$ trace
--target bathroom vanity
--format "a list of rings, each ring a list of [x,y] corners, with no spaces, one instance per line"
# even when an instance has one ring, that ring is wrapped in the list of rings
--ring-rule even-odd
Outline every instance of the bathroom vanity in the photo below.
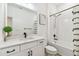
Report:
[[[45,55],[44,52],[44,48],[46,44],[44,38],[40,37],[37,37],[33,39],[20,39],[16,38],[18,39],[13,39],[9,41],[1,43],[0,44],[0,56],[44,56]]]

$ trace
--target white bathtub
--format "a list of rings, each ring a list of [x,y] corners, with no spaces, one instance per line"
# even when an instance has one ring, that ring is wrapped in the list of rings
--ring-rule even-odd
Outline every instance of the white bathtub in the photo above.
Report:
[[[73,45],[70,45],[66,43],[62,42],[55,42],[57,43],[53,42],[49,42],[48,44],[56,48],[61,55],[64,56],[73,56]]]

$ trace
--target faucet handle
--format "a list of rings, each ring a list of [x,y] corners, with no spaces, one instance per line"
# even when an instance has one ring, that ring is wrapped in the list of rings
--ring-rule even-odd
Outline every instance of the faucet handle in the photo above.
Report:
[[[24,33],[24,37],[26,38],[27,37],[27,33],[25,31]]]
[[[56,37],[55,33],[53,36],[54,37]]]

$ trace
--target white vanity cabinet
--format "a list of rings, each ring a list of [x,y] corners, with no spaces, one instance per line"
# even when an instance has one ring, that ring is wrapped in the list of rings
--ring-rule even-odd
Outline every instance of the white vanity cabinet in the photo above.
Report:
[[[0,56],[44,56],[46,54],[44,54],[45,40],[43,39],[39,39],[41,40],[35,40],[27,42],[22,43],[17,45],[8,47],[6,48],[0,49]]]
[[[30,53],[30,56],[44,56],[45,54],[44,48],[45,46],[45,41],[44,40],[40,40],[36,42],[37,44],[37,46],[35,46],[29,49]]]
[[[35,41],[27,43],[22,44],[21,47],[21,52],[19,54],[20,56],[44,56],[45,55],[44,50],[45,44],[44,46],[45,42],[42,38],[42,40]],[[15,55],[16,55],[16,54],[15,53]],[[17,54],[17,55],[18,55],[18,54]]]
[[[31,55],[34,56],[44,56],[45,55],[44,52],[44,47],[40,46],[36,46],[38,47],[31,48]]]
[[[9,55],[10,56],[29,56],[29,49],[25,49],[27,50],[20,51],[20,52]]]

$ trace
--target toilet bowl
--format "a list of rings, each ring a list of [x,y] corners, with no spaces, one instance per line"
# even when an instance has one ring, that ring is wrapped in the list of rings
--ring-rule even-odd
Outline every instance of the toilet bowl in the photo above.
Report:
[[[57,49],[52,46],[49,45],[45,47],[46,51],[45,49],[46,53],[46,55],[53,56],[55,56],[57,53]]]

